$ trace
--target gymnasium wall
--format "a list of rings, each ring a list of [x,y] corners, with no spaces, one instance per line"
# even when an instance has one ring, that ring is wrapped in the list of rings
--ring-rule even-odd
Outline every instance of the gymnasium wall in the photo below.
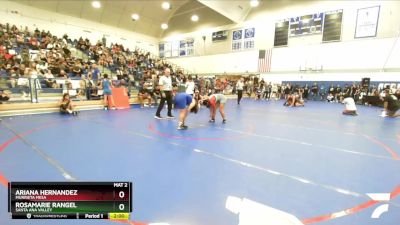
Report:
[[[254,50],[252,51],[231,52],[224,54],[218,54],[195,57],[169,58],[169,61],[179,65],[192,73],[204,74],[211,73],[245,73],[246,71],[251,72],[257,70],[257,65],[258,51]]]
[[[347,83],[360,82],[364,78],[370,78],[372,82],[391,82],[400,83],[400,72],[322,72],[318,73],[300,72],[296,72],[294,73],[278,73],[262,74],[259,76],[266,81],[276,83],[313,81],[326,82],[332,82],[339,81]]]
[[[82,19],[52,12],[8,1],[1,1],[0,13],[1,23],[9,23],[24,27],[27,26],[33,29],[37,27],[41,30],[49,31],[57,36],[62,37],[66,32],[71,39],[82,37],[87,38],[93,43],[95,43],[102,38],[106,34],[107,44],[114,43],[122,44],[128,48],[133,49],[137,46],[158,55],[158,40],[152,37],[129,31]],[[10,13],[17,10],[18,14]]]
[[[324,71],[330,71],[334,72],[359,70],[366,71],[379,71],[383,70],[394,71],[400,71],[400,40],[397,38],[384,38],[380,39],[370,39],[356,40],[345,42],[334,42],[317,45],[299,46],[280,48],[275,48],[272,50],[271,69],[271,73],[297,72],[302,68],[308,67],[320,69],[321,65]],[[258,50],[249,51],[231,52],[224,54],[220,54],[192,57],[170,58],[171,62],[178,64],[194,73],[246,73],[244,72],[256,73],[258,65]]]
[[[293,73],[298,72],[300,68],[323,68],[325,72],[362,71],[370,72],[383,70],[390,71],[400,71],[400,42],[398,38],[400,30],[400,7],[400,1],[303,1],[299,0],[289,5],[283,5],[282,1],[270,1],[261,3],[268,6],[249,14],[247,21],[241,24],[215,28],[210,28],[193,33],[176,36],[164,37],[166,41],[177,40],[187,37],[195,37],[195,56],[170,59],[175,63],[183,66],[191,71],[198,73],[229,73],[246,72],[253,73],[257,72],[258,49],[268,49],[272,48],[271,73],[277,73],[281,76],[286,73]],[[289,38],[288,47],[273,48],[275,23],[277,20],[314,13],[327,11],[343,9],[342,34],[342,40],[338,42],[322,43],[322,34]],[[212,43],[211,38],[211,32],[221,30],[233,30],[239,28],[249,28],[255,27],[255,50],[234,52],[231,51],[232,37],[231,31],[227,41]],[[377,36],[372,38],[354,39],[357,9],[380,5],[380,9]],[[352,73],[355,77],[351,79],[356,80],[360,77]],[[228,66],[228,62],[232,62],[232,66]],[[205,34],[206,40],[201,39]],[[314,78],[319,79],[319,75]]]

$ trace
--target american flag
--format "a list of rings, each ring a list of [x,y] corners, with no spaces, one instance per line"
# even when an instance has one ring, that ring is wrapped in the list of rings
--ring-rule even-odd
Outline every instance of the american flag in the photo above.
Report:
[[[263,73],[270,72],[271,68],[272,48],[267,50],[259,50],[258,67],[258,72]]]

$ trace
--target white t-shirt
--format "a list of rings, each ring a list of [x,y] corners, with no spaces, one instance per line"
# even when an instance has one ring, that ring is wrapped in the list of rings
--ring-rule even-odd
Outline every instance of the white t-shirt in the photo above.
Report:
[[[195,83],[192,81],[191,82],[189,81],[187,82],[186,83],[186,94],[190,94],[190,95],[194,94]]]
[[[236,85],[236,89],[239,90],[243,90],[244,84],[243,82],[239,81],[238,81]]]
[[[277,92],[278,90],[278,86],[276,85],[272,85],[272,92]]]
[[[355,111],[357,110],[354,99],[350,97],[348,97],[344,99],[342,103],[345,104],[345,109],[348,110]]]
[[[162,90],[165,91],[172,91],[172,80],[170,76],[169,77],[163,76],[161,76],[159,80],[159,85],[162,86]]]

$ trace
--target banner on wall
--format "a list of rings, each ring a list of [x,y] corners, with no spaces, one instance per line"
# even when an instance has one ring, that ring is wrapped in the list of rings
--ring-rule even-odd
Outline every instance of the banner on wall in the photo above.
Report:
[[[234,32],[233,30],[232,37],[232,50],[241,50],[242,48],[243,31],[241,30],[235,30]]]
[[[171,57],[178,57],[179,55],[179,49],[180,41],[174,41],[171,43],[172,47],[172,52]]]
[[[186,55],[189,56],[193,56],[194,54],[194,39],[192,38],[187,40],[186,41]]]
[[[300,16],[290,18],[289,29],[290,33],[288,35],[292,37],[297,36],[314,34],[318,34],[322,33],[322,27],[324,15],[324,13],[315,13],[313,14],[312,14]]]
[[[254,48],[255,32],[255,28],[245,28],[247,29],[242,29],[233,31],[232,34],[232,50],[237,51],[237,50],[248,49],[252,49]]]
[[[168,43],[168,42],[164,44],[164,55],[167,59],[167,57],[171,57],[171,52],[172,48],[170,47],[172,47],[171,43]]]
[[[373,6],[375,7],[371,7],[358,9],[357,16],[356,29],[355,34],[355,38],[374,37],[376,36],[380,9],[380,6]]]
[[[160,58],[164,58],[165,56],[165,45],[164,47],[165,43],[161,43],[159,44],[158,45],[158,51]]]
[[[242,30],[235,30],[237,31],[233,31],[233,40],[238,41],[242,39]]]
[[[179,56],[185,56],[186,54],[186,41],[180,41],[180,51]]]
[[[248,28],[250,29],[245,29],[244,32],[244,49],[253,49],[254,47],[255,28]]]
[[[159,57],[162,58],[178,57],[189,56],[194,55],[194,39],[192,38],[188,38],[188,39],[176,41],[172,41],[163,43],[159,43]]]
[[[179,56],[189,56],[194,55],[194,40],[192,37],[191,39],[181,40],[180,43],[180,52]]]
[[[248,28],[250,29],[245,29],[245,39],[247,39],[254,38],[255,34],[255,28]]]

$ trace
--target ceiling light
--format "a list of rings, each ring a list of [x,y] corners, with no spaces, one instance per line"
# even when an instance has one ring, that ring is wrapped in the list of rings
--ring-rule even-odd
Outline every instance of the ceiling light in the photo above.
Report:
[[[92,3],[92,7],[97,8],[101,8],[101,3],[98,1],[93,1]]]
[[[250,6],[253,7],[257,7],[259,5],[259,1],[257,0],[251,0],[250,2]]]
[[[196,15],[192,15],[191,20],[195,22],[197,22],[199,19],[200,18]]]
[[[138,14],[134,13],[136,14],[132,14],[131,17],[133,21],[139,20],[139,18],[140,18]]]
[[[162,25],[161,23],[161,28],[165,30],[166,29],[168,29],[168,24],[164,23]]]
[[[163,2],[162,4],[162,8],[166,10],[172,9],[171,8],[171,6],[169,2]]]

